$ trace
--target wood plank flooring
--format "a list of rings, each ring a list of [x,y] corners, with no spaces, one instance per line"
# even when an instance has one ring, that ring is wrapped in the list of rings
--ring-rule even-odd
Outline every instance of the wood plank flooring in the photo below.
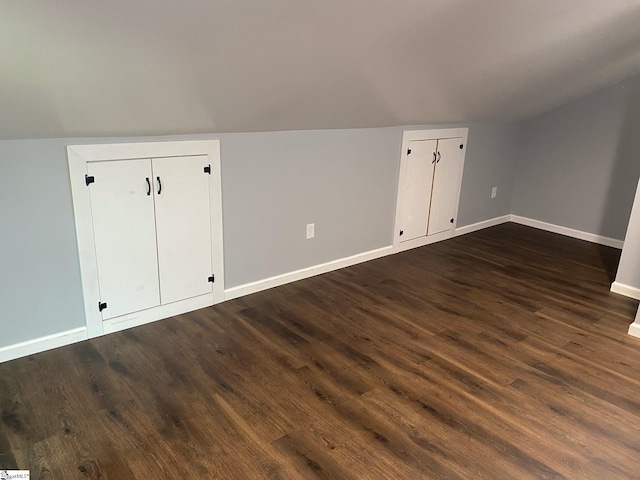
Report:
[[[426,479],[627,479],[640,477],[640,340],[625,335],[638,303],[608,292],[619,256],[619,251],[513,224],[507,224],[255,294],[199,311],[0,365],[0,469],[30,469],[35,479],[242,479],[247,478]]]

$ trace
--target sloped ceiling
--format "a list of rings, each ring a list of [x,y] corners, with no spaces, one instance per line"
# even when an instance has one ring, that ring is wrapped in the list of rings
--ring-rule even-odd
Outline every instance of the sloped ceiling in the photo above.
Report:
[[[620,0],[140,0],[19,0],[2,2],[0,12],[0,138],[130,135],[338,128],[523,119],[640,72],[640,1]]]

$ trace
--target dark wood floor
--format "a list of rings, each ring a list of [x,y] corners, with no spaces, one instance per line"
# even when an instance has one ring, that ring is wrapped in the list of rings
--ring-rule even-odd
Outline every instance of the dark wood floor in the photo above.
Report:
[[[625,335],[638,303],[608,292],[619,251],[508,223],[469,235],[305,280],[185,315],[0,365],[0,468],[30,469],[35,479],[99,478],[103,479],[380,478],[522,479],[535,478],[605,479],[640,478],[640,340]]]

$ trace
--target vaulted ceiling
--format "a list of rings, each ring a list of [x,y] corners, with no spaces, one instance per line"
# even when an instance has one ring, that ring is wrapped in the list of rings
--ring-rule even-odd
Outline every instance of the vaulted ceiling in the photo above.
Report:
[[[338,128],[523,119],[640,72],[640,0],[210,0],[59,0],[53,1],[17,0],[1,2],[0,16],[0,138],[127,135]]]

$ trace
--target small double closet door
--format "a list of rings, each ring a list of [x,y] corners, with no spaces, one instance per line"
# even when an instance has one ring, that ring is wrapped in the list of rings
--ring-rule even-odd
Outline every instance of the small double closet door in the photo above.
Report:
[[[407,165],[403,188],[404,199],[401,219],[400,234],[401,242],[444,232],[452,228],[459,194],[459,182],[464,155],[462,138],[447,138],[443,139],[418,140],[410,141],[406,157]]]
[[[102,320],[108,319],[212,292],[212,259],[209,168],[207,155],[195,156],[137,159],[91,162],[87,164],[87,178],[91,180],[90,193]]]

